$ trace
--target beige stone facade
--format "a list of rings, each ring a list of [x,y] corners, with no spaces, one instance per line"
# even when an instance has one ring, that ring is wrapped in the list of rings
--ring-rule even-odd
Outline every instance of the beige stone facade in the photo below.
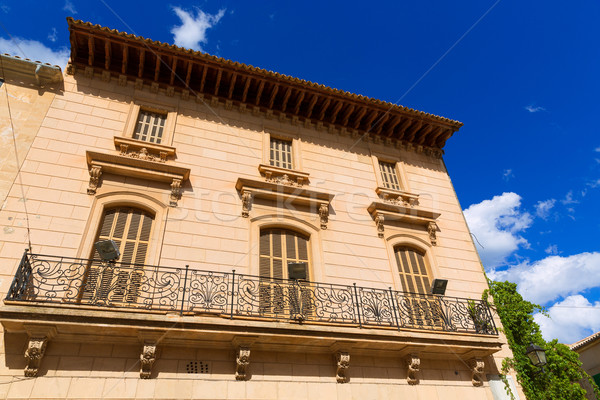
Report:
[[[76,21],[70,21],[73,54],[63,88],[52,100],[23,163],[21,175],[31,229],[31,253],[21,260],[28,241],[19,186],[13,185],[0,216],[4,229],[0,243],[0,294],[9,296],[0,310],[3,331],[0,360],[0,398],[213,398],[246,399],[295,398],[354,398],[493,399],[490,378],[496,375],[502,358],[511,354],[478,301],[488,285],[441,155],[444,142],[461,124],[408,109],[392,109],[388,115],[384,104],[281,77],[276,85],[267,71],[243,69],[233,63],[150,42]],[[103,264],[69,258],[90,259],[109,211],[152,219],[151,228],[131,241],[136,258],[146,245],[141,265]],[[160,144],[137,136],[143,111],[162,124]],[[436,279],[448,280],[446,298],[437,297],[418,284]],[[402,255],[407,253],[412,267],[423,266],[422,273],[398,274]],[[293,277],[285,262],[304,268],[298,281],[276,280]],[[282,167],[272,160],[277,151],[291,161]],[[420,295],[407,295],[409,278]],[[181,72],[182,85],[178,86],[173,77]],[[106,236],[115,238],[118,222]],[[370,133],[376,114],[381,122]],[[167,60],[161,50],[174,54]],[[399,186],[390,187],[394,175]]]

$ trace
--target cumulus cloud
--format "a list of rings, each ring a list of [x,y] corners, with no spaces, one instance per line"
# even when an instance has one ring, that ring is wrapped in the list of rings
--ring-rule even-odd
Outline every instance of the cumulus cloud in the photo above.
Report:
[[[470,229],[484,248],[479,250],[483,262],[486,267],[495,267],[503,263],[505,259],[521,246],[528,247],[528,242],[518,234],[528,228],[532,224],[532,219],[529,213],[520,211],[521,197],[515,193],[507,192],[499,196],[495,196],[490,200],[485,200],[480,203],[472,205],[463,212]]]
[[[48,39],[52,42],[56,42],[57,38],[57,30],[54,26],[51,31],[48,35]]]
[[[558,247],[557,245],[549,245],[545,250],[546,253],[552,255],[557,255],[559,254]]]
[[[64,6],[63,5],[63,10],[68,12],[72,14],[77,14],[77,12],[73,4],[70,0],[66,0]]]
[[[558,339],[560,343],[571,344],[600,330],[600,302],[590,303],[583,295],[575,295],[565,298],[562,302],[558,302],[548,309],[549,318],[539,313],[534,316],[535,321],[540,325],[543,337],[547,340]]]
[[[33,60],[60,66],[64,68],[66,66],[69,56],[69,51],[65,46],[55,50],[48,48],[42,43],[38,41],[19,38],[14,38],[14,41],[0,37],[0,48],[4,52],[17,56]]]
[[[547,110],[543,107],[537,106],[529,105],[525,107],[524,107],[528,112],[533,113],[539,112],[541,111],[545,111]]]
[[[492,270],[487,274],[491,279],[501,281],[506,280],[517,283],[519,292],[528,300],[538,304],[545,304],[551,301],[573,295],[588,289],[600,286],[600,252],[586,252],[564,257],[553,255],[532,263],[526,262],[511,266],[504,271]]]
[[[187,11],[179,7],[173,7],[173,10],[181,21],[181,25],[172,27],[171,32],[174,37],[174,43],[179,46],[196,50],[202,51],[201,44],[207,44],[206,31],[216,25],[224,15],[226,10],[224,9],[219,10],[217,14],[212,15],[204,12],[196,7],[196,13]]]
[[[541,218],[545,220],[549,217],[550,213],[550,211],[554,206],[557,200],[553,199],[548,199],[550,200],[540,201],[535,205],[536,215]]]
[[[503,179],[506,181],[511,180],[509,179],[514,178],[514,175],[512,169],[505,169],[503,173]]]
[[[575,204],[579,203],[579,201],[575,199],[574,200],[573,192],[572,190],[568,192],[563,200],[561,200],[561,203],[565,205],[571,204]]]

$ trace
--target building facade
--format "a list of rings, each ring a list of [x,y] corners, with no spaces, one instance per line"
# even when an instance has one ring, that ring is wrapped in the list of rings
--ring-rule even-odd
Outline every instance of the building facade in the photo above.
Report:
[[[87,23],[70,19],[71,59],[64,76],[64,88],[52,101],[22,166],[23,201],[18,185],[13,185],[0,220],[14,231],[0,242],[3,344],[0,390],[7,398],[391,398],[464,399],[503,398],[497,387],[501,358],[511,355],[490,310],[479,298],[488,285],[442,158],[444,144],[462,123]],[[120,256],[115,260],[108,245],[112,239]],[[30,231],[14,222],[28,217]]]
[[[597,332],[569,346],[571,350],[576,351],[579,355],[579,359],[582,364],[582,369],[593,378],[594,382],[600,387],[600,332]],[[595,400],[596,398],[593,389],[587,379],[579,382],[581,386],[585,389],[587,393],[586,397],[590,400]]]

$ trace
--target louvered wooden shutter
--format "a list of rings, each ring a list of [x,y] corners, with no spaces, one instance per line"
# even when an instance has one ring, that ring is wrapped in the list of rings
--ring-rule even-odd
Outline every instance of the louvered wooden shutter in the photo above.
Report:
[[[381,172],[382,180],[385,187],[390,189],[397,190],[401,190],[395,164],[393,163],[389,163],[380,161],[379,163]]]
[[[284,140],[272,138],[270,140],[270,165],[274,166],[288,169],[292,169],[292,142]]]
[[[166,120],[166,115],[152,112],[144,110],[140,110],[134,134],[134,139],[142,140],[147,142],[160,144],[162,140],[164,128]]]

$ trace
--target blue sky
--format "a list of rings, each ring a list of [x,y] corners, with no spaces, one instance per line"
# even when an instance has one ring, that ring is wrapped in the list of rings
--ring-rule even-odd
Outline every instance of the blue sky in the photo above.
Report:
[[[62,64],[68,55],[68,32],[65,17],[70,16],[156,40],[202,50],[219,56],[462,121],[466,125],[447,143],[445,160],[490,277],[515,281],[527,299],[547,306],[552,319],[537,316],[546,337],[572,343],[600,329],[600,216],[600,137],[596,119],[600,112],[598,71],[600,66],[600,2],[583,0],[574,7],[559,1],[504,1],[350,2],[251,2],[221,1],[129,2],[109,0],[23,1],[0,1],[0,51],[20,55],[9,35],[14,38],[27,57]]]

